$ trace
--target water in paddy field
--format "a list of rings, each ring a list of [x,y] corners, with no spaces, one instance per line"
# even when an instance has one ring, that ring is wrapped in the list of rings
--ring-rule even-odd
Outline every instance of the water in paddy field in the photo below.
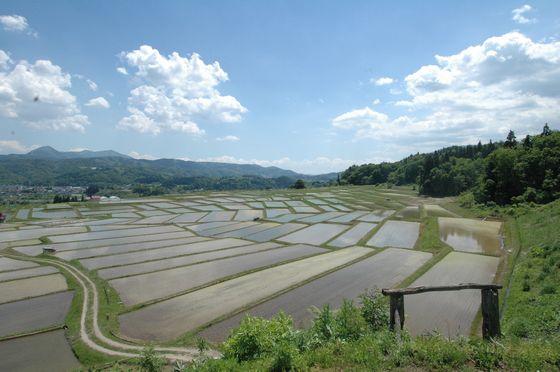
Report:
[[[438,218],[441,241],[442,240],[456,250],[477,253],[500,254],[502,245],[499,233],[501,226],[501,222],[475,220],[460,218]]]

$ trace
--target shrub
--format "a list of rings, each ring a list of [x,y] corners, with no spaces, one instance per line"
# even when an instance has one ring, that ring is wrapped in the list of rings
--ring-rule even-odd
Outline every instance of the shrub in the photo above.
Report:
[[[246,315],[239,327],[233,330],[228,338],[224,343],[224,355],[228,358],[233,358],[239,361],[251,360],[263,356],[272,352],[276,345],[282,342],[293,342],[295,338],[292,319],[284,313],[281,312],[270,320]]]
[[[311,330],[310,330],[316,343],[324,341],[329,341],[335,337],[335,329],[336,325],[333,313],[329,305],[325,304],[321,310],[317,309],[313,309],[315,316]]]
[[[145,371],[150,372],[157,372],[162,370],[164,365],[165,365],[165,361],[162,357],[157,354],[152,346],[150,346],[143,349],[141,353],[140,368]]]
[[[475,197],[473,193],[474,192],[465,192],[461,194],[460,194],[458,198],[459,205],[462,207],[469,208],[473,207],[475,204]]]
[[[366,333],[367,326],[366,322],[362,316],[360,309],[354,305],[353,301],[345,299],[340,308],[335,314],[336,332],[336,338],[343,341],[356,340],[358,339]]]
[[[361,314],[368,325],[371,331],[376,332],[387,328],[389,321],[389,311],[386,298],[378,291],[367,291],[360,296],[361,306]]]
[[[272,353],[273,356],[272,361],[270,368],[270,371],[275,372],[290,371],[295,369],[298,361],[298,349],[293,345],[287,342],[282,342],[277,344]]]

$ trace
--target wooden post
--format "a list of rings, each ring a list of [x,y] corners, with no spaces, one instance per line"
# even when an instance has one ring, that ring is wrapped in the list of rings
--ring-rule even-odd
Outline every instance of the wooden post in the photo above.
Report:
[[[390,329],[395,330],[396,317],[395,313],[398,313],[401,330],[403,329],[405,320],[404,307],[404,295],[410,295],[428,292],[443,291],[449,291],[473,289],[481,289],[483,324],[483,337],[486,339],[496,338],[501,336],[499,312],[498,290],[503,287],[498,284],[488,284],[462,283],[457,285],[435,286],[422,286],[405,288],[389,289],[382,289],[382,294],[386,296],[390,296]]]
[[[497,338],[501,336],[499,313],[499,298],[497,289],[481,289],[481,304],[483,321],[482,328],[483,338],[488,339]]]
[[[391,294],[390,297],[390,329],[394,331],[396,320],[395,313],[398,313],[399,317],[400,329],[402,330],[404,326],[404,296],[401,294]]]

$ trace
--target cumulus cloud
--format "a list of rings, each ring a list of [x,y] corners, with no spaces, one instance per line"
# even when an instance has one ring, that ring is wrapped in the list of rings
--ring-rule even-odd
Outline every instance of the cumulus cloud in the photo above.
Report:
[[[148,160],[156,160],[157,158],[157,157],[147,154],[142,154],[138,152],[134,151],[130,151],[128,155],[133,158],[137,159]]]
[[[128,75],[128,70],[127,72],[126,68],[122,67],[118,67],[116,68],[117,72],[118,72],[123,75]]]
[[[557,88],[560,84],[560,41],[536,42],[517,31],[490,38],[478,45],[471,46],[452,56],[435,56],[436,64],[423,66],[405,78],[406,88],[409,98],[396,102],[396,107],[404,111],[399,115],[392,117],[367,107],[350,111],[332,119],[332,125],[337,128],[353,130],[356,138],[368,138],[389,141],[395,144],[414,143],[417,147],[423,144],[431,146],[470,143],[479,140],[502,138],[510,128],[521,134],[537,132],[545,122],[556,121],[560,114],[560,93]]]
[[[129,115],[120,120],[118,127],[122,129],[131,129],[143,133],[157,134],[164,130],[174,130],[196,135],[204,134],[204,130],[199,127],[199,122],[239,122],[247,109],[241,105],[235,97],[228,95],[224,96],[216,89],[219,84],[228,80],[228,75],[220,66],[218,62],[206,64],[198,54],[194,53],[189,57],[184,57],[175,52],[168,56],[161,55],[157,49],[147,45],[143,45],[139,49],[121,54],[121,58],[130,68],[134,69],[132,81],[139,85],[132,90],[128,99],[128,107]]]
[[[232,142],[239,141],[240,139],[240,138],[234,135],[228,135],[221,137],[217,137],[216,140],[219,141],[228,141]]]
[[[286,157],[270,160],[237,158],[233,156],[225,155],[221,156],[194,159],[195,161],[229,163],[240,164],[256,164],[265,167],[274,166],[295,171],[300,173],[309,174],[319,174],[331,172],[341,171],[354,164],[361,164],[365,161],[375,161],[379,159],[370,159],[357,161],[338,158],[333,158],[321,156],[310,159],[297,160]],[[193,160],[193,159],[183,158],[181,160]]]
[[[101,108],[105,108],[106,109],[110,108],[110,104],[109,103],[105,98],[101,97],[97,97],[89,100],[85,105],[86,106]]]
[[[13,62],[10,57],[9,54],[2,50],[0,50],[0,69],[7,69],[12,62]]]
[[[0,15],[0,23],[5,31],[14,32],[24,32],[32,36],[36,37],[37,33],[30,28],[26,18],[22,16],[18,15]]]
[[[26,153],[34,149],[40,147],[37,145],[27,146],[23,144],[16,140],[0,140],[0,154],[15,154]]]
[[[0,72],[0,116],[17,120],[24,124],[35,128],[56,130],[69,129],[84,131],[85,127],[89,122],[88,118],[80,112],[75,96],[70,93],[71,81],[71,74],[64,73],[60,67],[47,60],[38,60],[31,64],[26,61],[12,62],[4,62],[5,67]]]
[[[377,86],[391,85],[392,84],[396,81],[392,78],[388,77],[382,77],[375,79],[371,79],[371,83],[372,82]]]
[[[528,13],[532,12],[533,9],[530,5],[526,4],[522,6],[513,10],[512,11],[512,20],[520,24],[528,24],[537,22],[535,18],[529,18],[525,16],[527,12]]]

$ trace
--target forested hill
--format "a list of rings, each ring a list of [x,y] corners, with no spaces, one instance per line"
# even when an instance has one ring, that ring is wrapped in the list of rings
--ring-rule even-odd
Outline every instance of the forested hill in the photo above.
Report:
[[[186,161],[174,159],[145,160],[135,159],[112,151],[90,152],[59,152],[49,147],[43,147],[23,155],[0,155],[0,184],[42,185],[46,186],[57,185],[79,185],[86,186],[92,184],[107,186],[139,184],[161,184],[167,186],[185,185],[194,188],[227,188],[229,184],[234,188],[252,188],[285,187],[294,183],[297,178],[310,182],[326,182],[338,178],[336,173],[312,176],[298,173],[276,167],[264,167],[253,164],[240,164]]]
[[[541,134],[533,136],[527,136],[520,141],[515,138],[515,134],[511,130],[504,142],[449,147],[429,153],[412,155],[398,162],[352,166],[341,174],[341,181],[357,185],[387,183],[399,185],[408,184],[417,184],[421,194],[432,196],[450,196],[457,195],[465,191],[471,191],[477,202],[494,202],[498,204],[506,204],[526,201],[544,203],[560,197],[560,132],[551,130],[546,124]]]

